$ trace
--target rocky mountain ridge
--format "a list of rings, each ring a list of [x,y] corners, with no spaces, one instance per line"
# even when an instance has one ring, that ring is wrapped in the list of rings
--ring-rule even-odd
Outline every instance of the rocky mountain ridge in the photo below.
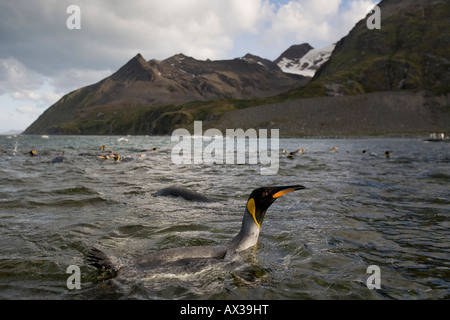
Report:
[[[43,113],[25,132],[29,134],[38,132],[55,133],[62,133],[61,126],[69,122],[85,118],[93,113],[98,116],[98,121],[106,113],[105,109],[116,109],[125,108],[130,109],[186,103],[193,101],[208,101],[220,99],[241,99],[264,98],[276,95],[306,83],[309,78],[283,73],[275,63],[251,54],[231,60],[206,61],[198,60],[180,53],[162,61],[154,60],[146,61],[141,54],[137,54],[123,66],[112,75],[95,84],[78,89],[66,95]]]

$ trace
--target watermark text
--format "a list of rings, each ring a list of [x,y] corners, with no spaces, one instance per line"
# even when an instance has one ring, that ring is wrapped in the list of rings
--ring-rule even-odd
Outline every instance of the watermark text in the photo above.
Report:
[[[70,290],[77,289],[81,289],[81,272],[80,267],[75,265],[72,265],[67,268],[66,272],[67,274],[71,274],[73,275],[69,276],[66,282],[67,288]]]
[[[81,10],[79,6],[77,5],[71,5],[67,7],[66,12],[66,13],[71,15],[66,19],[66,25],[69,30],[77,30],[81,29]]]
[[[366,25],[369,30],[377,29],[381,29],[381,10],[379,6],[371,6],[367,9],[367,13],[370,13],[370,16],[368,17],[366,21]]]
[[[368,289],[372,290],[375,289],[381,289],[381,270],[379,266],[375,265],[372,265],[367,268],[367,272],[365,272],[372,275],[368,277],[366,284]]]
[[[272,129],[268,138],[268,129],[260,129],[258,132],[254,129],[249,129],[245,131],[242,129],[227,129],[225,138],[219,129],[209,129],[203,132],[201,121],[194,121],[194,134],[193,137],[187,129],[176,129],[172,134],[171,141],[178,142],[172,149],[171,159],[174,164],[250,164],[254,165],[259,164],[267,166],[260,169],[261,175],[273,175],[277,174],[279,167],[279,129]],[[209,143],[205,147],[204,142]]]

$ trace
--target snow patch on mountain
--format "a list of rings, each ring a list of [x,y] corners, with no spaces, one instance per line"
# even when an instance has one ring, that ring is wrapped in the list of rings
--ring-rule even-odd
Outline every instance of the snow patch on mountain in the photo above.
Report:
[[[296,74],[309,77],[313,77],[315,73],[320,67],[324,63],[329,59],[336,45],[334,44],[327,47],[319,49],[312,49],[308,52],[302,57],[291,59],[284,57],[282,57],[278,64],[279,67],[283,72],[288,73]]]

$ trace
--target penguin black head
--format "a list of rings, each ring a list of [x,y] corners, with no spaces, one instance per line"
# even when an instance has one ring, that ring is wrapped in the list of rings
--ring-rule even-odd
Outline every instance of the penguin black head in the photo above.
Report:
[[[247,210],[253,218],[260,229],[267,210],[276,199],[287,193],[298,190],[305,189],[305,187],[300,185],[296,185],[294,186],[286,186],[264,187],[258,188],[252,191],[249,197],[247,204]]]

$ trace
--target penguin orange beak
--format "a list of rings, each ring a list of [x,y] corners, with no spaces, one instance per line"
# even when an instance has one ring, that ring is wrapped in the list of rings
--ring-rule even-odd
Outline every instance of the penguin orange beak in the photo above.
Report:
[[[306,189],[304,186],[290,186],[288,187],[284,187],[283,190],[279,191],[272,196],[275,200],[276,199],[286,194],[297,190]]]

